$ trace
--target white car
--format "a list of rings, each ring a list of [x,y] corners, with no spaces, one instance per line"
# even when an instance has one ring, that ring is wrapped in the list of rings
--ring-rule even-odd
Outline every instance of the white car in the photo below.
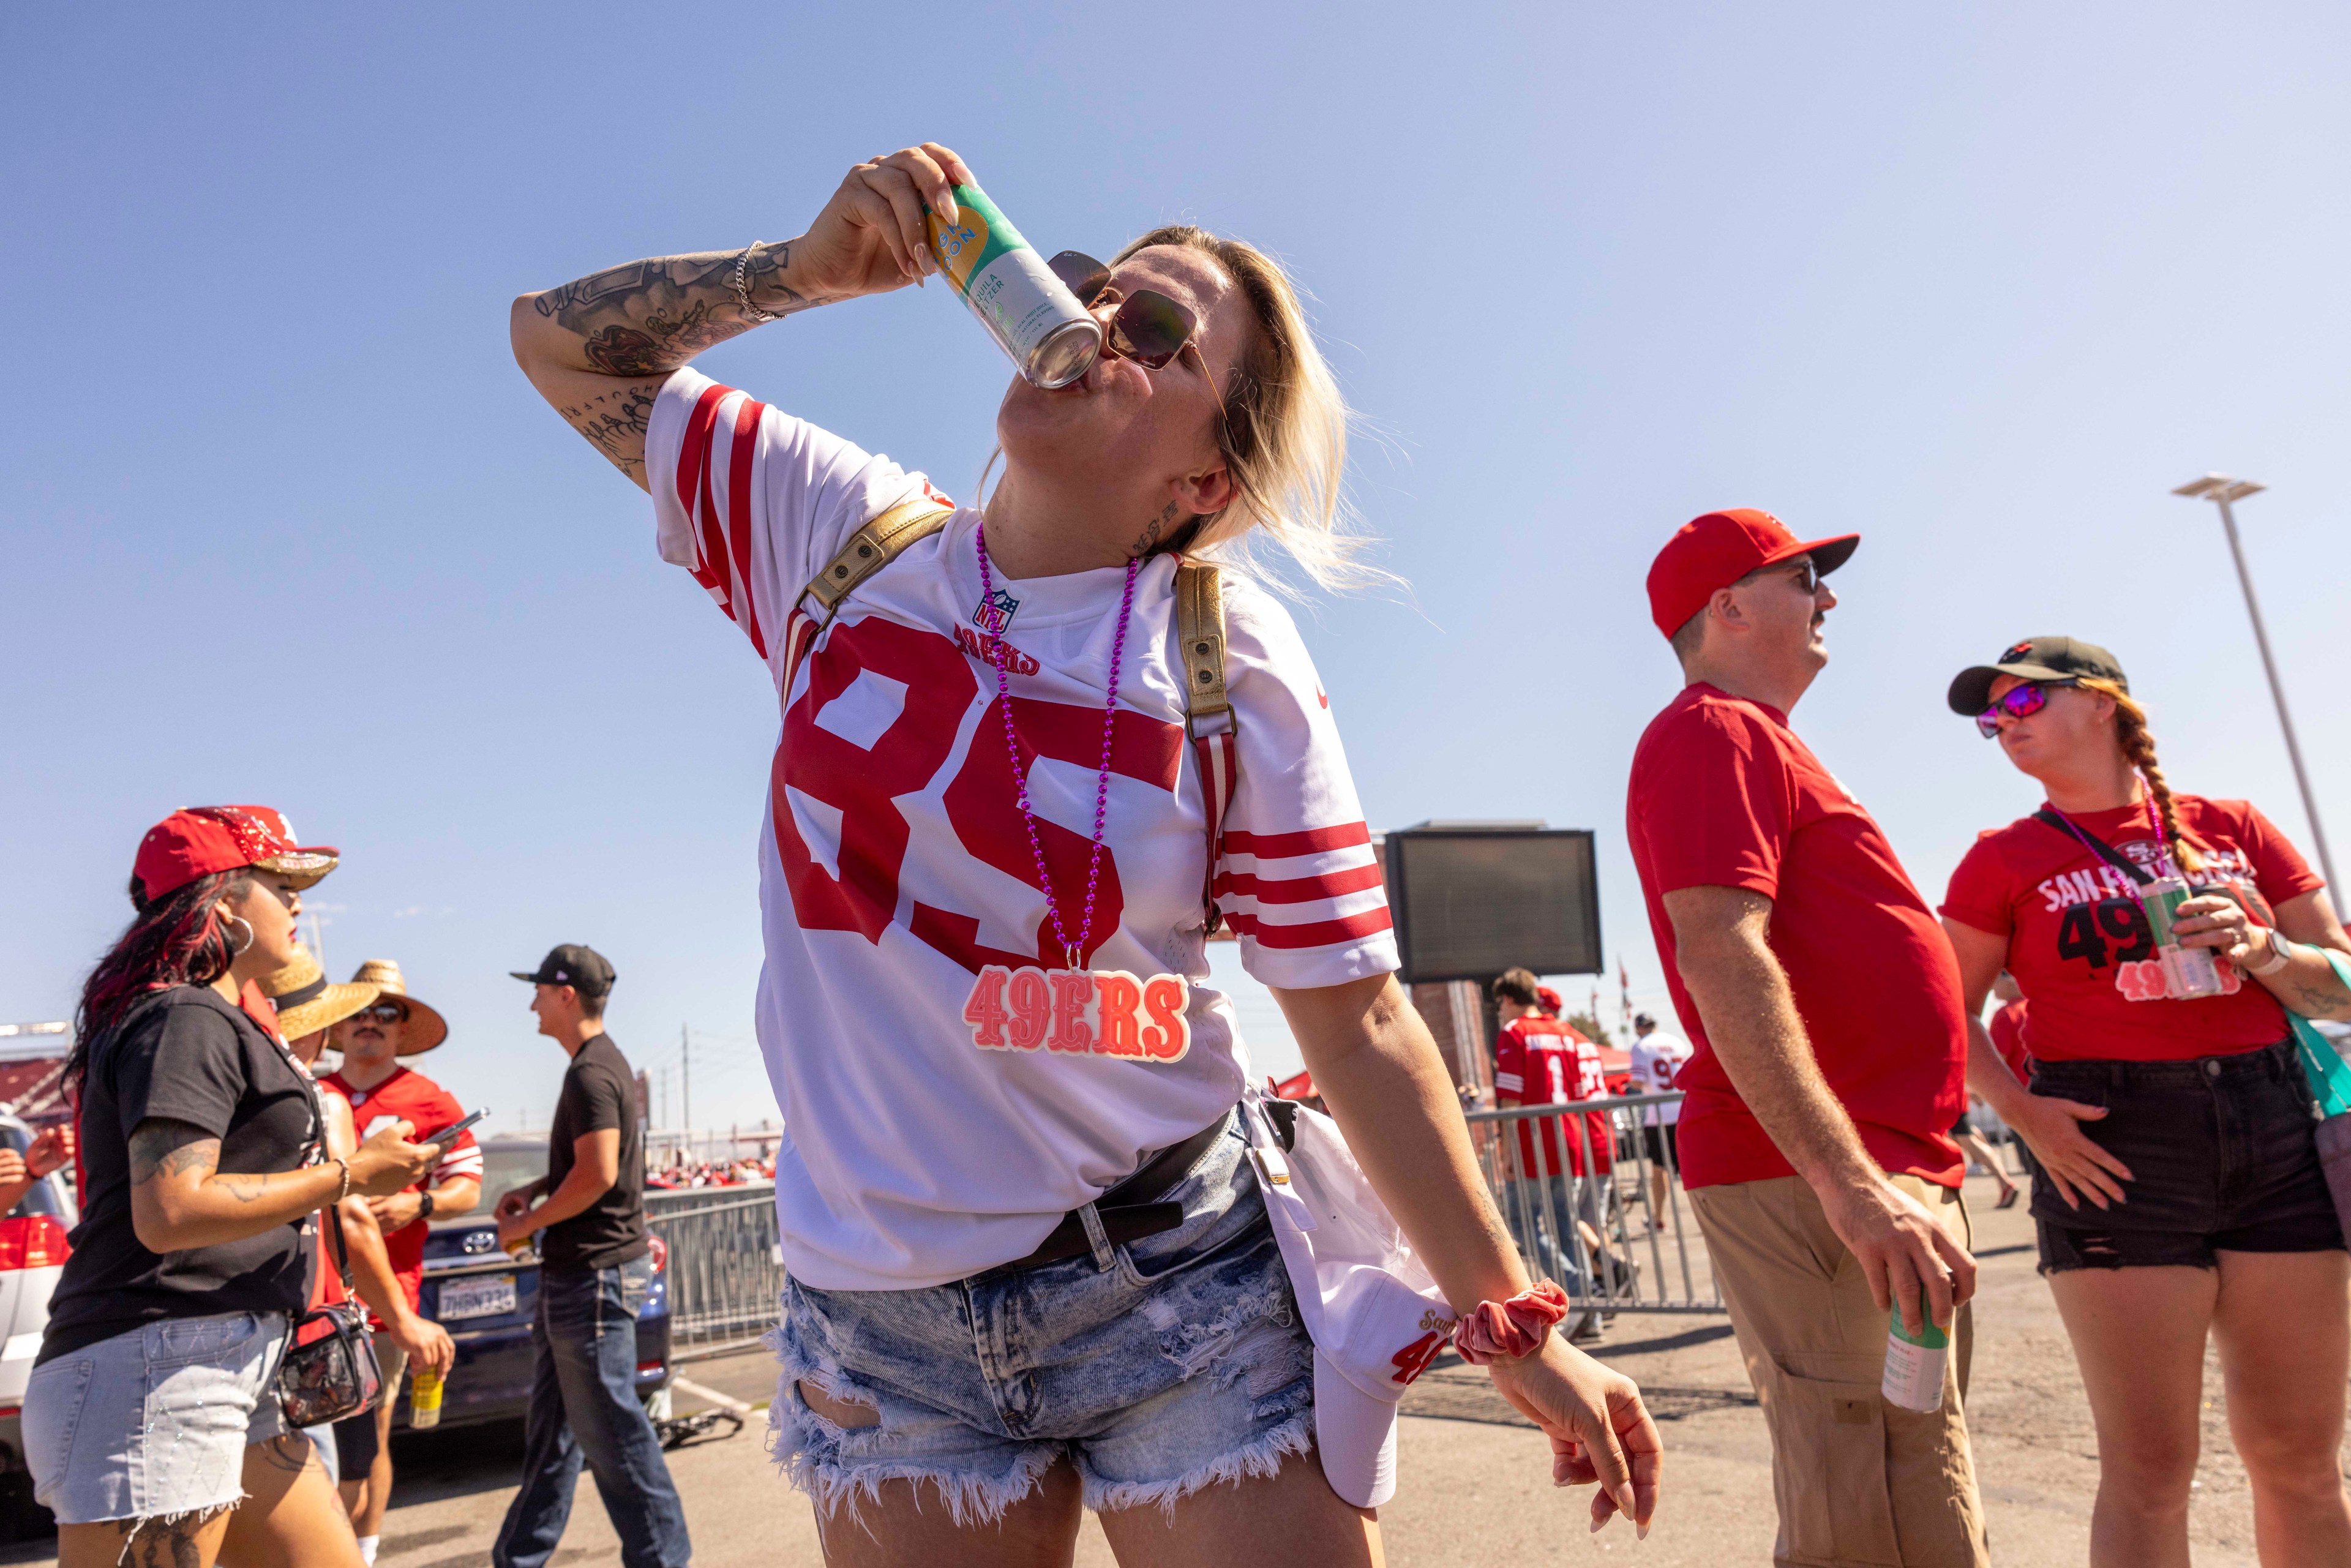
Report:
[[[20,1413],[26,1388],[46,1325],[49,1300],[68,1252],[67,1235],[78,1219],[75,1203],[60,1171],[36,1182],[0,1224],[0,1513],[15,1511],[4,1505],[29,1500],[30,1490],[20,1430]],[[0,1143],[21,1153],[28,1146],[35,1130],[15,1116],[0,1115]]]

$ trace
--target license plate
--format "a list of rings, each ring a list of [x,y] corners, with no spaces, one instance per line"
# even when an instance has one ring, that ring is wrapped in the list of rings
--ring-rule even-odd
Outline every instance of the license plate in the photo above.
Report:
[[[488,1278],[445,1281],[439,1288],[437,1317],[441,1322],[509,1313],[517,1308],[517,1294],[515,1276],[507,1275]]]

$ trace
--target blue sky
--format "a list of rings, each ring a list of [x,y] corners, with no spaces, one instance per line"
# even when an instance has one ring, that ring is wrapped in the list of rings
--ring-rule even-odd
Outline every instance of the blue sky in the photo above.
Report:
[[[2113,646],[2150,704],[2176,786],[2257,800],[2306,847],[2307,834],[2214,517],[2167,490],[2210,467],[2269,482],[2240,512],[2325,809],[2351,851],[2351,732],[2334,696],[2350,535],[2344,528],[2351,16],[2324,5],[1640,6],[752,7],[714,12],[573,4],[495,7],[13,7],[0,23],[0,267],[18,371],[1,463],[0,1019],[57,1018],[119,922],[137,833],[177,804],[264,800],[348,857],[319,894],[331,967],[394,956],[455,1027],[432,1070],[500,1121],[543,1120],[561,1063],[506,975],[560,939],[594,942],[619,967],[613,1032],[640,1061],[673,1061],[681,1023],[695,1027],[698,1121],[772,1113],[748,1023],[758,952],[752,846],[776,720],[766,676],[697,588],[653,556],[646,504],[546,411],[511,366],[503,323],[511,296],[632,256],[794,235],[854,160],[925,137],[954,144],[1032,240],[1098,250],[1174,218],[1234,231],[1288,258],[1364,423],[1353,496],[1411,593],[1323,601],[1303,617],[1375,829],[1436,817],[1532,817],[1599,831],[1606,942],[1652,1005],[1663,991],[1620,828],[1631,745],[1678,678],[1640,593],[1647,560],[1674,526],[1712,506],[1764,505],[1806,533],[1865,532],[1830,627],[1834,661],[1795,723],[1878,818],[1931,898],[1975,831],[2030,810],[2036,795],[1940,703],[1949,674],[2029,633],[2071,632]],[[969,493],[1006,368],[947,294],[931,288],[799,317],[706,356],[706,369]]]

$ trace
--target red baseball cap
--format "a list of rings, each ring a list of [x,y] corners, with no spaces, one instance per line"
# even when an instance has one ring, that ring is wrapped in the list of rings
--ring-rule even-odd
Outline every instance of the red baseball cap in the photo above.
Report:
[[[275,809],[249,806],[202,806],[179,810],[148,831],[137,852],[133,872],[149,900],[163,896],[204,876],[255,865],[287,876],[298,889],[315,884],[339,864],[339,851],[328,845],[303,849],[287,821]]]
[[[1858,533],[1801,542],[1774,517],[1759,509],[1741,508],[1706,513],[1682,527],[1657,555],[1646,578],[1654,623],[1668,638],[1706,605],[1711,595],[1759,569],[1808,554],[1817,573],[1825,575],[1844,564],[1858,546]]]

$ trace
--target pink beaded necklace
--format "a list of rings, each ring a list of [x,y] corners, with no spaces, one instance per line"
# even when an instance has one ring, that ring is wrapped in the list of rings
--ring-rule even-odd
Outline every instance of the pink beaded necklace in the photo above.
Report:
[[[1062,946],[1068,969],[1080,969],[1093,922],[1105,826],[1108,781],[1111,776],[1119,673],[1141,559],[1134,557],[1126,565],[1121,611],[1109,664],[1101,759],[1098,776],[1084,910],[1078,939],[1072,944],[1066,932],[1039,836],[1015,729],[1008,691],[1008,645],[999,626],[994,640],[993,662],[998,676],[998,699],[1022,816],[1055,937]],[[976,546],[984,604],[994,602],[994,590],[983,522],[976,528]]]

